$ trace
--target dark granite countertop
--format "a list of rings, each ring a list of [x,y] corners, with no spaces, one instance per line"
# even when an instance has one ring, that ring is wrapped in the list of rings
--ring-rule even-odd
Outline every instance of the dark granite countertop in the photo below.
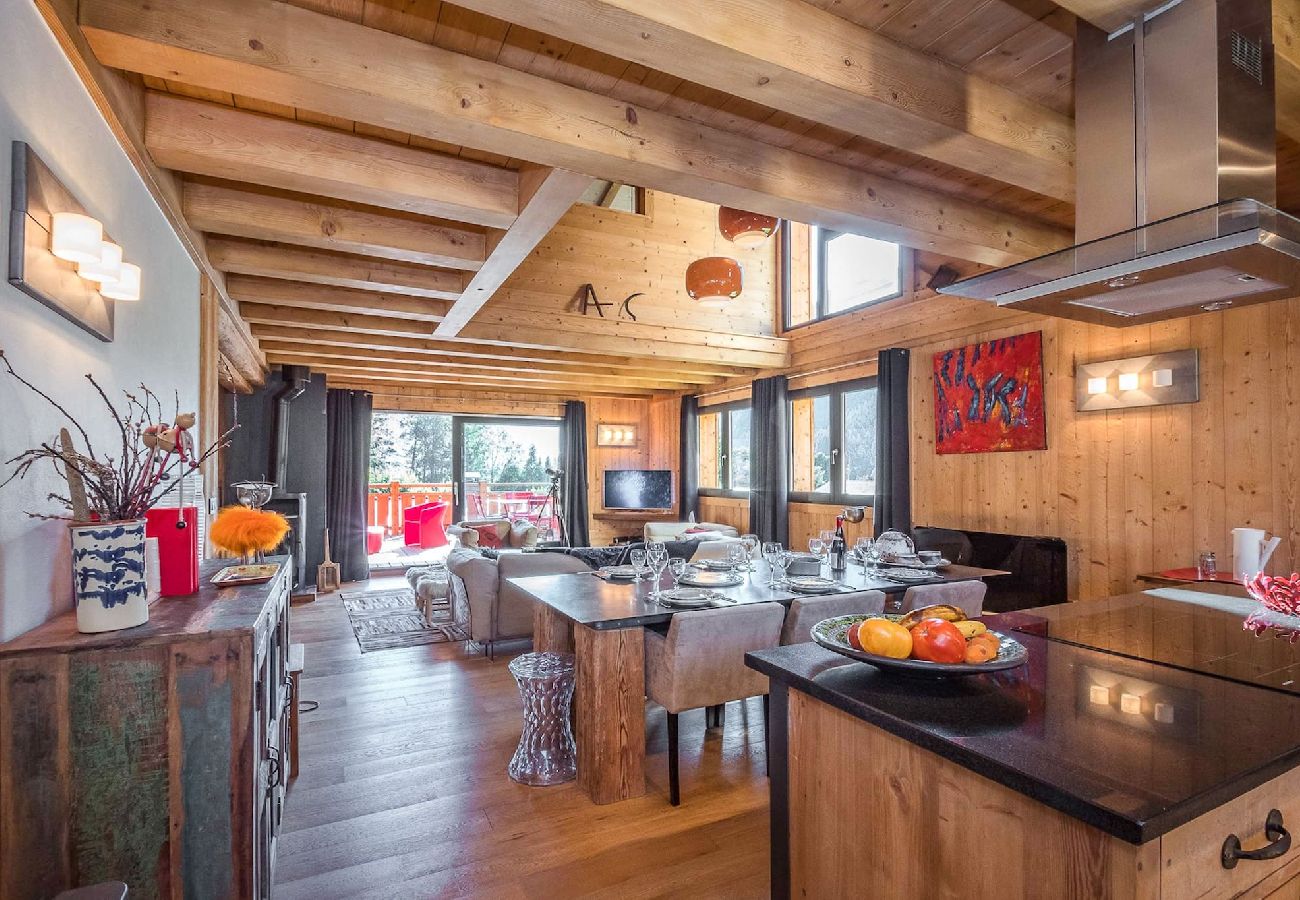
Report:
[[[1286,692],[1020,632],[1016,635],[1029,650],[1029,663],[1008,673],[933,681],[887,673],[808,643],[747,654],[747,664],[772,678],[1126,841],[1141,844],[1193,819],[1300,764],[1300,699]],[[1247,636],[1262,659],[1275,652],[1275,638]],[[1121,711],[1121,695],[1136,697],[1137,711]],[[1235,652],[1240,662],[1252,653],[1238,642]]]

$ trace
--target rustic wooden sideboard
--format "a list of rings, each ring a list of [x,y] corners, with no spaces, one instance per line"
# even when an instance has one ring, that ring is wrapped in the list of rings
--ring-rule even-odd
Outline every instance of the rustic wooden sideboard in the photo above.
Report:
[[[126,881],[132,898],[270,898],[276,847],[287,783],[289,711],[289,568],[287,556],[270,583],[217,590],[208,580],[229,561],[205,563],[198,594],[155,602],[147,624],[117,632],[81,635],[70,612],[0,647],[0,897],[10,900],[44,900],[67,888],[109,880]]]

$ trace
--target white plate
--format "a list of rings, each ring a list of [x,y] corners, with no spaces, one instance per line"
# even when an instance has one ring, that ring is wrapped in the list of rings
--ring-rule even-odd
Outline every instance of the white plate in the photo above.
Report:
[[[715,602],[713,594],[709,591],[696,588],[677,588],[666,591],[661,595],[660,602],[669,606],[685,608],[694,608],[712,606]]]
[[[936,577],[932,571],[925,569],[895,567],[881,569],[878,574],[886,578],[900,582],[926,582],[933,581]]]
[[[605,577],[616,579],[625,579],[629,580],[635,578],[637,574],[637,568],[631,565],[617,565],[605,567],[599,570],[599,573]]]
[[[745,580],[741,576],[727,572],[695,571],[684,574],[680,580],[682,584],[705,587],[728,587],[742,584]]]
[[[699,569],[713,571],[729,571],[735,567],[727,560],[711,559],[692,564],[694,568]]]
[[[841,586],[835,580],[817,576],[794,576],[787,579],[787,584],[791,590],[802,593],[831,593],[839,591]]]

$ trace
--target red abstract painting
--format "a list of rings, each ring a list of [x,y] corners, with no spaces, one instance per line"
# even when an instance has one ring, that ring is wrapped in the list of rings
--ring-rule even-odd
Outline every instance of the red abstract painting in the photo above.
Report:
[[[946,454],[1047,449],[1042,363],[1042,332],[1033,332],[943,351],[934,355],[936,453]]]

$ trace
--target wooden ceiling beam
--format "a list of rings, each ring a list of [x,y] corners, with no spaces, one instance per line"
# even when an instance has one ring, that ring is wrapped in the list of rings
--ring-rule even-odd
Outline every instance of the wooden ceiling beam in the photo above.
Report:
[[[592,330],[571,331],[556,327],[554,321],[522,321],[517,317],[493,318],[487,322],[474,321],[456,337],[439,340],[524,348],[560,354],[597,352],[661,360],[665,366],[675,366],[678,361],[719,362],[759,369],[784,367],[789,360],[788,341],[778,338],[755,338],[739,335],[686,332],[680,336],[681,343],[673,341],[675,329],[661,328],[640,329],[637,335],[595,332],[593,320],[581,324]],[[248,323],[298,326],[364,334],[432,339],[433,328],[428,322],[410,321],[371,314],[330,311],[256,302],[241,302],[240,313]],[[551,317],[563,321],[564,317]]]
[[[222,313],[219,334],[219,350],[232,366],[241,365],[240,376],[245,384],[260,385],[265,381],[266,363],[248,327],[238,316],[237,303],[228,296],[223,273],[208,261],[204,236],[187,222],[182,210],[180,181],[175,174],[162,168],[153,161],[146,148],[142,88],[99,62],[77,24],[77,0],[36,0],[35,4],[107,125],[196,266],[207,276],[217,293]]]
[[[1163,0],[1055,0],[1056,4],[1072,13],[1080,19],[1110,33],[1131,24],[1137,16],[1163,5]]]
[[[466,279],[461,272],[355,255],[299,248],[285,245],[220,237],[212,237],[208,242],[209,257],[217,267],[228,273],[283,279],[348,288],[454,301],[461,296]]]
[[[488,379],[501,379],[559,383],[569,385],[589,383],[671,390],[686,387],[684,383],[664,374],[657,376],[633,375],[617,372],[597,375],[569,370],[540,370],[521,365],[496,364],[491,366],[463,365],[454,362],[400,359],[387,356],[379,358],[331,354],[317,349],[290,344],[291,350],[267,350],[268,361],[275,362],[372,372],[390,372],[402,374],[441,374]]]
[[[521,3],[516,0],[458,0],[458,5],[598,50],[723,92],[974,173],[1069,202],[1074,200],[1074,129],[1072,120],[998,85],[801,0],[733,0],[723,12],[711,3],[648,3],[643,0],[568,0],[562,3]]]
[[[515,171],[330,128],[153,91],[145,95],[145,144],[156,164],[184,172],[252,183],[503,229],[514,223],[518,206],[518,176]]]
[[[183,189],[183,213],[192,226],[202,232],[273,241],[453,269],[474,271],[481,268],[486,252],[486,236],[482,232],[378,210],[362,210],[320,198],[297,198],[232,186],[187,180]]]
[[[517,220],[506,232],[489,234],[489,251],[482,267],[475,273],[454,305],[435,332],[440,337],[453,337],[461,331],[580,197],[592,182],[592,178],[563,170],[527,165],[519,173],[519,208]]]
[[[436,358],[515,362],[576,367],[598,366],[643,371],[656,364],[645,360],[622,356],[575,352],[555,353],[547,349],[514,348],[460,341],[454,342],[399,336],[375,336],[316,328],[298,323],[268,324],[252,323],[251,330],[261,340],[365,351],[372,355],[402,352]],[[672,363],[671,370],[674,377],[696,376],[707,380],[740,376],[752,373],[754,369],[715,363],[677,360]]]
[[[81,28],[103,63],[147,74],[306,108],[545,165],[875,237],[993,265],[1006,265],[1068,246],[1073,236],[1066,230],[765,143],[752,138],[619,101],[537,76],[273,0],[177,0],[164,4],[149,0],[82,0]]]
[[[420,376],[405,377],[381,373],[374,375],[349,371],[333,370],[334,374],[354,385],[372,384],[381,387],[408,386],[414,387],[425,386],[461,387],[477,386],[498,390],[525,392],[539,391],[551,394],[567,395],[570,400],[580,394],[626,396],[648,396],[673,392],[631,387],[613,387],[590,384],[575,384],[568,388],[551,384],[541,384],[518,382],[506,383],[499,381],[452,377]],[[322,370],[328,377],[332,371]]]
[[[570,378],[565,380],[526,373],[463,371],[449,369],[411,368],[379,363],[373,366],[361,366],[351,363],[322,360],[307,360],[299,356],[267,355],[272,364],[278,363],[309,366],[312,370],[327,373],[346,373],[360,378],[407,381],[426,381],[447,382],[455,380],[480,384],[495,384],[502,388],[526,387],[532,389],[549,389],[555,391],[576,391],[615,392],[627,390],[642,391],[664,390],[671,391],[679,390],[682,386],[670,384],[646,384],[631,380]]]
[[[437,356],[387,349],[380,353],[370,350],[330,345],[310,345],[306,342],[264,339],[261,343],[265,353],[316,358],[327,361],[394,362],[427,367],[458,368],[491,371],[532,372],[577,378],[606,376],[682,386],[712,384],[722,377],[645,368],[622,368],[614,366],[587,364],[576,365],[558,362],[538,362],[529,360],[480,358],[469,354]]]
[[[339,315],[355,314],[392,323],[397,320],[408,321],[412,329],[431,333],[435,323],[440,321],[450,307],[450,302],[425,298],[242,275],[233,275],[227,280],[231,296],[240,302],[244,319],[252,321],[246,313],[250,304],[269,305],[288,311],[299,319],[308,318],[310,313],[323,312]]]

